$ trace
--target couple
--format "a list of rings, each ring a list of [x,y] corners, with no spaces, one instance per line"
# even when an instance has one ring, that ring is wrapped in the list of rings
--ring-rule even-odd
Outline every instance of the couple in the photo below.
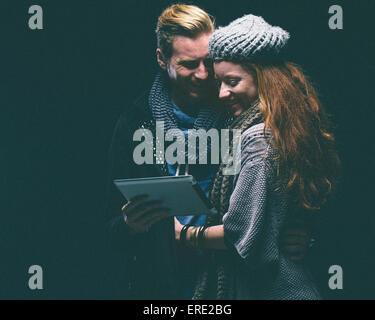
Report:
[[[338,162],[326,116],[313,88],[299,67],[282,59],[282,51],[288,43],[289,34],[281,28],[271,26],[260,17],[248,14],[216,30],[208,14],[196,6],[175,4],[166,9],[159,18],[156,32],[158,42],[157,59],[162,71],[156,78],[150,91],[137,100],[117,122],[110,150],[110,169],[107,213],[110,245],[119,249],[125,260],[124,273],[126,278],[127,298],[142,299],[320,299],[319,294],[303,262],[296,262],[297,257],[290,248],[300,244],[298,234],[305,236],[303,226],[295,227],[296,221],[307,221],[320,208],[334,188]],[[123,205],[123,199],[112,183],[113,179],[174,175],[177,168],[169,163],[137,166],[131,157],[135,146],[132,135],[139,127],[155,131],[155,121],[164,121],[165,131],[177,127],[187,133],[189,129],[231,128],[242,130],[241,171],[234,176],[224,175],[225,165],[194,165],[189,169],[220,214],[214,217],[198,216],[170,218],[168,210],[161,203],[147,200],[147,196],[140,196]],[[288,246],[282,247],[281,242],[288,242],[287,234],[294,234]]]

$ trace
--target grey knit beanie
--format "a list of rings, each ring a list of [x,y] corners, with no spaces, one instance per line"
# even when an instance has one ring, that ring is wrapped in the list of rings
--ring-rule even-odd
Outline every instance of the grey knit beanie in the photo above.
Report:
[[[209,54],[214,61],[242,61],[250,60],[256,57],[270,57],[278,56],[280,52],[286,45],[290,36],[288,32],[279,27],[271,26],[261,17],[249,14],[235,20],[227,26],[218,28],[212,35],[209,42]]]

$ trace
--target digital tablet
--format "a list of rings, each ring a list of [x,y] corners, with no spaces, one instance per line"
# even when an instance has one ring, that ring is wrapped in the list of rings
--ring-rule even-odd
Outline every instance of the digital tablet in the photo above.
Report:
[[[197,215],[208,214],[214,214],[217,212],[210,203],[203,191],[197,183],[193,176],[189,175],[185,175],[183,176],[170,176],[130,179],[118,179],[114,180],[114,183],[127,200],[139,195],[148,195],[150,200],[161,200],[163,207],[169,208],[171,216]]]

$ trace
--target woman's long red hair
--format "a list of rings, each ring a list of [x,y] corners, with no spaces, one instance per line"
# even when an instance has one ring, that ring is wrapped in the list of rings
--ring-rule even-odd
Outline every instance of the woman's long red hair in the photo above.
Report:
[[[265,121],[265,127],[270,128],[273,134],[272,144],[278,151],[278,158],[280,177],[286,182],[286,190],[295,200],[297,205],[310,210],[318,209],[326,202],[327,198],[334,188],[337,181],[340,163],[334,144],[334,138],[325,111],[318,98],[316,91],[298,66],[289,62],[274,64],[248,64],[244,67],[256,75],[261,108]]]

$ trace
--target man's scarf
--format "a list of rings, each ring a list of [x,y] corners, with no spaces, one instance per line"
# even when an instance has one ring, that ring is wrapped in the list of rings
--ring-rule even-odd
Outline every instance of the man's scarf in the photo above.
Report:
[[[164,125],[164,135],[169,129],[181,131],[178,127],[176,116],[173,111],[174,107],[171,99],[168,75],[164,72],[157,73],[157,75],[151,89],[149,97],[149,102],[155,121],[162,121]],[[193,129],[202,129],[206,131],[213,128],[219,129],[222,124],[223,118],[221,114],[213,109],[208,107],[200,108],[198,115],[194,124]],[[188,154],[190,142],[186,134],[182,137],[181,135],[175,134],[175,141],[180,141],[183,139],[185,144],[185,151],[183,156],[185,159],[185,164],[188,156],[190,160],[194,160],[199,163],[196,155]],[[200,152],[207,153],[207,159],[209,159],[210,143],[207,143],[207,150],[200,150]]]

